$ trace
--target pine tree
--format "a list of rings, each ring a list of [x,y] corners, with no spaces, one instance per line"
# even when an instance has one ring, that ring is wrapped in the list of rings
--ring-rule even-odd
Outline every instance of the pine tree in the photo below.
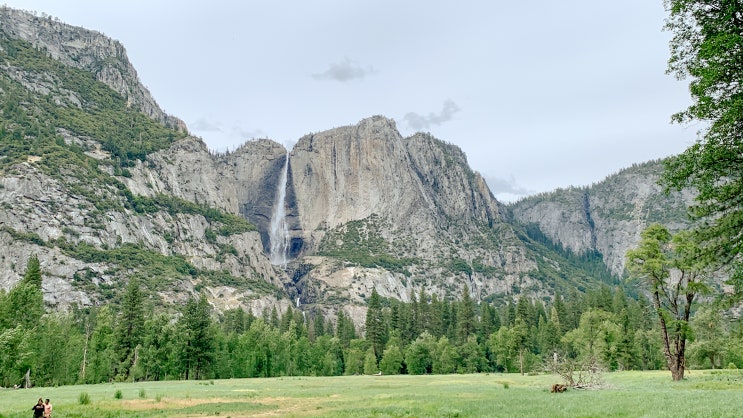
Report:
[[[336,335],[339,339],[343,348],[348,348],[351,341],[356,338],[356,334],[355,327],[353,323],[350,318],[348,318],[342,310],[339,310],[337,316]]]
[[[367,316],[365,321],[366,329],[366,339],[371,343],[371,347],[378,361],[382,356],[387,339],[385,326],[380,297],[374,288],[368,302]]]
[[[477,329],[477,324],[476,320],[474,303],[470,297],[468,287],[464,285],[462,299],[459,303],[459,308],[457,314],[457,332],[456,330],[457,340],[462,344],[467,341],[468,337],[475,334]]]
[[[126,380],[129,376],[130,370],[135,364],[137,360],[137,355],[136,351],[141,343],[144,332],[144,304],[139,281],[135,278],[130,280],[125,292],[117,322],[115,338],[115,347],[119,364],[117,375]]]
[[[27,330],[31,330],[37,326],[44,312],[44,305],[42,289],[42,277],[40,267],[40,263],[37,257],[33,254],[28,260],[24,278],[14,286],[5,298],[5,308],[6,312],[2,312],[6,319],[6,327],[13,328],[19,325]]]
[[[210,314],[211,310],[205,295],[202,294],[199,299],[189,298],[185,306],[182,317],[179,322],[181,326],[181,349],[180,356],[186,379],[189,379],[190,371],[194,372],[193,377],[198,380],[203,377],[203,373],[212,361],[214,356],[215,347],[213,343],[212,328],[212,324]]]

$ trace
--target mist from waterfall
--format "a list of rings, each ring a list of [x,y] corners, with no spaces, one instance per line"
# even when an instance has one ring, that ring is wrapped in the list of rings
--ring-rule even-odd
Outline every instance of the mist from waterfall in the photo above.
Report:
[[[287,150],[285,162],[277,187],[276,199],[274,205],[270,226],[269,236],[270,244],[270,249],[269,260],[274,265],[279,265],[285,267],[288,261],[288,253],[290,237],[288,227],[286,220],[286,193],[288,172],[289,154]]]

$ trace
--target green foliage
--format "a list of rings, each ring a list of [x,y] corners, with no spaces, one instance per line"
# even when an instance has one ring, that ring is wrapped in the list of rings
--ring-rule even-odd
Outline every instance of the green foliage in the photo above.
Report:
[[[212,224],[216,224],[220,225],[216,233],[222,236],[228,236],[257,230],[255,226],[242,217],[232,214],[227,213],[209,206],[188,201],[178,197],[161,194],[151,197],[133,195],[126,191],[125,193],[132,209],[138,213],[153,213],[161,211],[167,211],[172,217],[180,213],[194,215],[201,215]],[[206,238],[211,242],[216,242],[216,236],[212,235]],[[209,229],[209,234],[214,234],[213,230]]]
[[[78,397],[78,403],[81,405],[89,405],[91,401],[90,399],[90,395],[86,392],[81,392]]]
[[[467,276],[471,276],[473,271],[472,267],[470,265],[467,261],[460,259],[453,259],[449,264],[449,270],[456,274],[457,273],[463,273],[467,275]]]
[[[23,233],[24,232],[19,232],[8,226],[0,226],[0,231],[8,233],[14,240],[31,243],[42,247],[48,244],[37,234],[33,232]]]
[[[181,256],[177,254],[171,255],[164,255],[156,251],[144,248],[140,245],[129,243],[110,249],[98,249],[83,242],[75,244],[69,243],[63,239],[59,239],[54,242],[66,255],[88,263],[104,263],[113,264],[127,271],[129,276],[138,280],[155,290],[161,289],[171,285],[173,279],[188,277],[201,280],[212,285],[226,285],[244,289],[249,289],[261,294],[275,294],[280,291],[273,285],[259,278],[243,278],[232,276],[228,271],[199,270]],[[80,286],[89,286],[90,290],[94,290],[92,283],[77,275],[76,283]]]
[[[383,226],[382,220],[375,214],[368,218],[356,221],[351,221],[335,230],[328,232],[319,246],[318,255],[337,258],[358,264],[363,267],[380,267],[394,272],[405,273],[406,267],[419,262],[413,258],[398,258],[391,254],[390,244],[382,237],[380,232]]]
[[[0,371],[6,385],[18,383],[29,368],[33,385],[61,385],[82,382],[94,383],[121,380],[215,379],[220,378],[320,375],[385,374],[410,374],[536,371],[557,352],[575,361],[592,356],[608,369],[657,368],[664,365],[658,327],[653,328],[645,313],[648,306],[607,288],[557,299],[552,306],[524,298],[497,308],[486,304],[476,305],[469,301],[440,301],[422,291],[407,303],[383,298],[372,292],[365,339],[356,338],[353,325],[344,314],[338,316],[337,325],[320,331],[320,320],[306,322],[301,310],[289,309],[279,316],[275,309],[265,311],[264,318],[257,318],[239,309],[225,312],[218,326],[204,297],[189,299],[180,315],[146,312],[143,323],[139,319],[140,287],[132,280],[119,304],[74,311],[67,315],[44,315],[33,332],[20,327],[0,329]],[[711,335],[722,335],[717,341],[725,348],[715,357],[715,364],[739,364],[743,356],[738,329],[726,325],[726,331],[704,333],[699,324],[694,323],[700,343]],[[0,307],[5,306],[7,295],[0,291]],[[131,363],[131,347],[135,343],[136,363]],[[701,316],[700,324],[718,320]],[[378,359],[374,349],[375,339],[381,350]],[[46,338],[36,341],[33,333],[42,333]]]
[[[184,133],[169,130],[148,117],[138,109],[128,106],[126,99],[101,82],[97,81],[92,73],[64,65],[25,41],[12,38],[0,31],[0,59],[7,65],[19,68],[40,79],[51,78],[54,82],[47,94],[34,94],[6,75],[0,76],[0,90],[4,104],[2,111],[0,136],[1,154],[7,156],[3,163],[8,164],[18,162],[26,155],[45,155],[45,151],[61,150],[57,143],[56,128],[65,128],[78,136],[100,139],[103,150],[110,152],[113,158],[123,167],[132,165],[135,160],[144,160],[145,155],[170,146],[174,140],[184,137]],[[23,145],[16,141],[23,138],[34,138]]]
[[[210,317],[211,309],[203,293],[198,300],[191,298],[186,303],[183,313],[182,325],[179,357],[181,361],[182,369],[187,381],[191,375],[196,380],[204,378],[204,374],[212,362],[215,352],[213,337],[213,330]]]
[[[537,224],[527,224],[523,226],[525,235],[520,235],[529,247],[538,253],[548,255],[550,252],[558,256],[549,259],[556,259],[560,266],[559,272],[544,262],[540,263],[539,273],[560,281],[559,279],[576,278],[587,275],[600,283],[615,284],[619,282],[618,278],[610,272],[603,260],[603,255],[596,250],[590,250],[577,254],[548,238],[541,230]],[[567,290],[560,287],[558,290]]]
[[[0,330],[7,328],[15,328],[19,326],[26,330],[31,330],[35,328],[44,313],[44,305],[42,289],[42,279],[39,260],[36,255],[32,255],[28,260],[23,279],[19,282],[2,298],[3,302],[0,306]]]
[[[699,256],[706,264],[731,270],[731,281],[739,298],[743,295],[743,236],[739,233],[743,227],[743,159],[743,98],[743,86],[740,69],[743,65],[743,56],[738,52],[743,46],[743,4],[735,1],[666,0],[666,7],[670,15],[665,28],[673,33],[668,71],[680,79],[689,79],[693,104],[672,117],[678,123],[704,122],[700,139],[681,154],[667,161],[662,183],[668,190],[690,187],[697,191],[696,203],[690,208],[691,217],[702,222],[696,223],[695,238],[702,250]]]
[[[403,365],[403,354],[400,348],[397,344],[389,344],[385,350],[379,363],[379,368],[382,373],[388,375],[395,375],[401,373]]]
[[[125,380],[129,378],[131,368],[136,361],[136,353],[137,347],[142,343],[144,332],[144,304],[143,295],[140,288],[140,283],[138,279],[132,278],[128,284],[124,294],[119,316],[116,324],[115,337],[115,347],[117,359],[119,362],[117,373],[119,379]]]
[[[698,260],[699,248],[692,241],[688,233],[681,232],[673,237],[666,228],[658,224],[652,224],[641,233],[641,240],[637,247],[628,251],[626,256],[627,260],[626,266],[635,279],[639,279],[650,293],[655,312],[658,317],[664,345],[664,351],[674,380],[683,379],[685,364],[685,344],[690,335],[689,322],[695,298],[706,291],[704,264]]]
[[[385,345],[387,341],[387,330],[385,324],[380,298],[375,288],[373,288],[372,293],[368,301],[367,313],[365,321],[366,335],[378,362],[381,359]]]
[[[0,330],[0,384],[4,387],[10,387],[14,385],[22,386],[23,382],[23,376],[30,364],[34,354],[32,346],[32,335],[28,330],[19,325],[13,328],[7,328]]]

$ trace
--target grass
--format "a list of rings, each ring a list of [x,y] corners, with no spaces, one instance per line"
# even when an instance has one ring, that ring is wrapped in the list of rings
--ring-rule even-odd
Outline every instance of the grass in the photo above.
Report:
[[[0,389],[0,417],[26,417],[38,397],[51,398],[57,417],[240,417],[265,416],[298,417],[302,416],[355,417],[479,417],[483,416],[554,417],[718,417],[739,416],[743,402],[743,373],[736,371],[691,371],[683,382],[672,382],[668,372],[619,372],[606,374],[606,388],[599,390],[570,390],[561,394],[550,394],[549,387],[560,380],[552,375],[522,376],[515,374],[408,376],[289,377],[284,378],[122,383],[19,390]],[[77,400],[81,392],[89,394],[90,403],[82,406]],[[140,397],[142,393],[157,393],[154,399]],[[120,400],[114,396],[119,390],[123,394]]]

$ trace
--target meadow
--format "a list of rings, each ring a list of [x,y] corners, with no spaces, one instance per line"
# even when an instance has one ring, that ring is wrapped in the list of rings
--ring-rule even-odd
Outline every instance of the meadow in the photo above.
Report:
[[[0,389],[0,417],[32,417],[31,407],[39,397],[51,398],[55,417],[302,417],[308,416],[329,417],[665,417],[734,417],[743,415],[743,372],[736,370],[708,370],[704,371],[690,371],[684,381],[673,382],[668,371],[617,372],[604,374],[604,383],[600,389],[570,389],[564,393],[550,393],[550,386],[561,381],[554,375],[482,374],[463,375],[304,377],[261,378],[203,381],[177,381],[97,384],[25,389]]]

